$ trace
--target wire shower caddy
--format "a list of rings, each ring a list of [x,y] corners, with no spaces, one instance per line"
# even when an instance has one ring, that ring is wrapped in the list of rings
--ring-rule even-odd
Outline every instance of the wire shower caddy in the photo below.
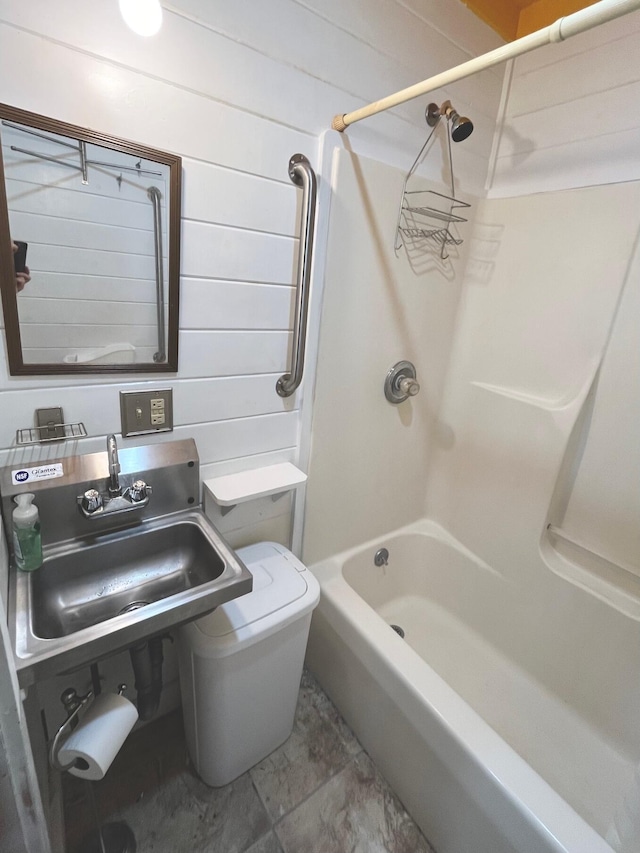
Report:
[[[451,135],[447,127],[447,153],[450,181],[450,194],[441,193],[434,190],[408,190],[408,183],[424,159],[430,142],[440,123],[441,113],[435,114],[433,108],[438,109],[436,105],[430,104],[426,111],[426,118],[432,129],[404,179],[398,215],[394,248],[396,255],[404,245],[406,251],[440,246],[439,257],[445,261],[449,256],[447,247],[460,244],[464,241],[451,231],[453,225],[466,222],[467,218],[461,215],[459,211],[469,209],[471,205],[455,197],[455,180],[453,166],[451,144]]]

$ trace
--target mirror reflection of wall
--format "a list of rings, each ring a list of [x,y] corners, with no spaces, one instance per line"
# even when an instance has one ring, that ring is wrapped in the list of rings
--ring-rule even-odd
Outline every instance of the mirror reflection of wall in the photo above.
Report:
[[[24,362],[80,364],[146,363],[166,361],[165,331],[167,327],[169,167],[134,155],[10,122],[2,121],[2,146],[11,238],[28,243],[27,262],[32,279],[17,298]],[[162,294],[158,293],[158,275],[162,284]]]

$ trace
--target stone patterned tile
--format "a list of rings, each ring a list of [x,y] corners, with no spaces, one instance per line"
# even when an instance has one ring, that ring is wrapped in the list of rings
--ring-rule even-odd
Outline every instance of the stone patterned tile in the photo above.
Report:
[[[304,671],[292,735],[285,743],[249,772],[272,820],[275,821],[298,805],[324,782],[345,766],[352,757],[361,751],[360,744],[311,674]]]
[[[285,853],[299,853],[303,851],[320,851],[324,853],[433,853],[433,850],[379,773],[366,753],[361,752],[341,771],[277,824],[276,831]]]
[[[267,835],[260,839],[253,845],[247,849],[246,853],[282,853],[282,849],[278,840],[274,832],[269,832]]]
[[[160,719],[136,733],[122,750],[106,779],[95,786],[102,821],[126,820],[135,832],[139,853],[284,853],[374,853],[425,853],[432,850],[384,782],[337,711],[309,672],[303,674],[294,730],[290,740],[257,767],[224,789],[210,789],[188,768],[180,714]],[[64,786],[68,853],[85,853],[85,831],[94,827],[84,781],[79,788]]]
[[[223,789],[211,789],[188,770],[169,780],[139,802],[119,812],[113,819],[127,821],[136,835],[138,853],[212,853],[217,850],[226,853],[242,853],[271,830],[271,824],[247,773]],[[264,847],[264,853],[270,848]]]
[[[310,671],[304,668],[302,677],[299,698],[299,705],[304,705],[305,701],[309,701],[317,708],[319,713],[328,720],[344,743],[347,750],[352,757],[363,749],[354,734],[329,698]]]
[[[101,825],[110,822],[114,814],[147,796],[172,777],[186,771],[188,762],[181,711],[176,711],[162,717],[136,731],[127,740],[104,779],[92,784]],[[65,800],[67,853],[83,853],[86,846],[84,839],[95,830],[95,821],[88,793],[88,783],[69,774],[63,774],[63,791]]]

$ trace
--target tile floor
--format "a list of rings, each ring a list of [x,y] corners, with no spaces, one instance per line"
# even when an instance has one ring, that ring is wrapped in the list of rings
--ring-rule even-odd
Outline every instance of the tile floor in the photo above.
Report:
[[[151,724],[130,737],[104,780],[93,785],[101,822],[125,820],[135,832],[138,853],[433,853],[432,849],[314,678],[304,671],[293,732],[288,740],[262,762],[225,788],[213,789],[205,785],[190,767],[182,732],[182,720],[178,711]],[[93,826],[87,783],[65,774],[65,809],[67,829],[67,853],[85,853],[84,839]]]

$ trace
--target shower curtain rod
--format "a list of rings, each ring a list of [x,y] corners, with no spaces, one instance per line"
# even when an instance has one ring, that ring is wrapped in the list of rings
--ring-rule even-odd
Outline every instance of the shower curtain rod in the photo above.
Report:
[[[563,41],[577,34],[627,14],[640,8],[640,0],[601,0],[587,8],[561,18],[554,23],[546,27],[478,57],[470,60],[359,109],[346,114],[338,114],[334,118],[331,125],[333,129],[342,132],[351,124],[491,67],[547,44]]]

